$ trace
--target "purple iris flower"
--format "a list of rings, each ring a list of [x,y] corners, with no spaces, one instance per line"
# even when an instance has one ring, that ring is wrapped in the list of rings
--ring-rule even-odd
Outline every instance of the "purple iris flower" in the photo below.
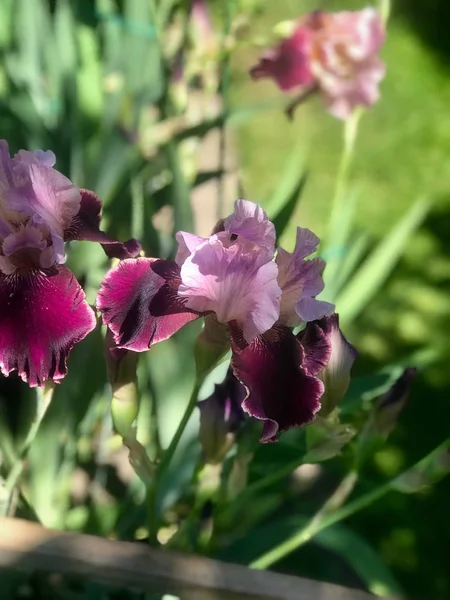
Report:
[[[111,239],[99,229],[101,202],[92,192],[81,190],[63,175],[54,169],[55,157],[51,151],[30,152],[22,150],[11,159],[6,141],[0,139],[0,370],[5,376],[14,370],[32,387],[43,385],[46,380],[60,381],[66,374],[66,359],[74,344],[84,338],[96,325],[95,313],[85,300],[84,293],[71,271],[65,267],[64,241],[73,240],[100,241],[109,257],[127,258],[139,254],[140,246],[134,239],[124,244]]]
[[[235,375],[248,391],[241,406],[248,414],[264,421],[261,441],[275,441],[278,433],[311,422],[319,409],[325,385],[319,376],[333,353],[330,337],[321,327],[294,335],[293,328],[303,323],[327,317],[334,309],[333,305],[315,298],[323,289],[322,273],[325,263],[319,258],[307,259],[317,248],[320,239],[307,229],[298,228],[295,249],[292,254],[280,248],[275,252],[275,228],[262,208],[249,201],[237,199],[233,214],[219,224],[208,239],[184,232],[177,232],[178,251],[174,261],[146,258],[124,260],[107,274],[98,293],[97,306],[102,314],[104,323],[110,328],[119,347],[135,351],[146,351],[152,344],[167,339],[189,321],[209,315],[216,316],[209,322],[227,325],[232,352],[231,366]]]

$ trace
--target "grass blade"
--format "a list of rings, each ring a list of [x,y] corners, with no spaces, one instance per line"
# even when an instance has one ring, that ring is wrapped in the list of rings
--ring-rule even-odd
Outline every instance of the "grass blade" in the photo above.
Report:
[[[342,323],[351,321],[356,318],[381,287],[391,272],[404,250],[406,244],[423,220],[429,208],[428,202],[421,200],[414,204],[404,217],[394,228],[386,238],[382,240],[357,271],[338,297],[336,303]]]

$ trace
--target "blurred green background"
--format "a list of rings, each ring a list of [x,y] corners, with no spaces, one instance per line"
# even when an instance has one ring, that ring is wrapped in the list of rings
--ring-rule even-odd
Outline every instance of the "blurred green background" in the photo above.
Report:
[[[381,99],[361,121],[351,179],[351,188],[357,195],[357,224],[374,240],[383,238],[394,222],[420,197],[428,198],[433,206],[425,223],[409,242],[402,259],[378,294],[346,330],[362,355],[356,368],[360,373],[398,362],[418,364],[420,373],[399,426],[383,450],[374,457],[373,470],[380,474],[393,475],[413,458],[419,457],[448,435],[450,419],[450,376],[447,365],[450,353],[450,50],[447,27],[450,22],[450,5],[447,1],[393,0],[388,39],[381,54],[387,66],[387,75],[381,86]],[[259,202],[277,181],[290,150],[299,143],[305,147],[305,159],[310,176],[296,215],[285,234],[284,241],[289,247],[297,224],[309,226],[320,235],[325,230],[342,144],[341,124],[325,115],[318,99],[297,109],[294,123],[289,123],[279,111],[263,114],[239,129],[238,136],[245,195]],[[400,496],[392,494],[349,521],[349,525],[376,546],[394,570],[411,596],[418,598],[449,598],[450,525],[446,516],[446,506],[450,492],[450,482],[446,480],[439,486],[419,496]],[[252,24],[253,34],[259,36],[279,21],[296,17],[299,12],[318,8],[343,9],[360,8],[363,3],[354,1],[308,2],[281,0],[275,3],[266,3],[258,19]],[[233,97],[236,104],[249,99],[277,97],[277,89],[271,81],[252,83],[242,67],[243,57],[235,61]],[[283,567],[323,577],[327,569],[333,570],[324,557],[308,546],[290,557]],[[257,60],[258,52],[250,49],[244,56],[247,68]]]
[[[419,198],[426,198],[432,206],[423,226],[413,236],[389,278],[368,305],[346,325],[346,335],[361,353],[354,372],[359,375],[381,370],[386,365],[417,365],[420,372],[401,422],[383,449],[376,454],[367,472],[367,485],[392,476],[424,455],[450,434],[450,393],[450,122],[450,6],[447,0],[394,0],[387,41],[382,53],[387,69],[379,103],[362,118],[348,192],[357,199],[356,225],[369,251]],[[183,214],[190,191],[178,176],[179,158],[170,143],[157,153],[160,132],[152,128],[157,119],[147,106],[158,101],[162,91],[158,51],[152,30],[146,30],[152,2],[4,0],[0,3],[0,134],[9,141],[11,149],[43,147],[56,151],[58,167],[79,185],[95,190],[105,202],[105,228],[125,240],[131,234],[142,238],[148,255],[169,255],[172,237],[153,226],[151,218],[171,197],[176,219],[189,229],[189,214]],[[283,246],[292,249],[296,225],[310,227],[320,235],[324,234],[342,146],[342,124],[325,113],[318,99],[298,107],[293,124],[288,122],[280,109],[256,112],[251,119],[237,119],[232,128],[231,152],[237,156],[239,183],[246,198],[265,204],[278,183],[294,150],[309,176],[299,205],[283,235]],[[450,523],[447,517],[450,480],[413,497],[392,493],[345,523],[379,551],[411,598],[450,598]],[[107,399],[102,371],[100,336],[96,334],[71,356],[69,377],[58,393],[43,435],[68,435],[63,464],[73,465],[93,427],[105,422]],[[279,99],[279,93],[272,81],[252,83],[248,74],[272,25],[318,7],[329,9],[361,8],[363,3],[355,0],[320,2],[289,0],[244,2],[257,8],[238,35],[239,41],[232,54],[229,93],[231,109]],[[177,405],[181,390],[165,380],[158,365],[170,365],[170,373],[182,383],[183,394],[188,396],[193,364],[183,358],[182,345],[193,341],[193,330],[153,350],[152,360],[145,359],[142,376],[149,379],[149,395],[165,399],[160,420],[166,440],[174,430],[170,411]],[[293,573],[348,584],[361,583],[353,571],[333,553],[311,543],[276,566]],[[71,245],[70,265],[85,285],[90,302],[107,265],[99,248]],[[18,427],[28,392],[13,378],[0,380],[2,404],[13,427]],[[100,514],[93,511],[81,530],[107,534],[109,525],[136,502],[128,491],[125,505]],[[297,497],[289,496],[273,514],[298,514]],[[79,381],[90,360],[100,361],[101,369],[88,383]],[[34,496],[43,513],[51,516],[53,503],[39,489]],[[224,28],[224,2],[211,2],[217,28]],[[142,125],[148,134],[144,153],[132,134]],[[34,465],[51,451],[43,444],[34,451]],[[328,468],[331,480],[346,467],[334,460]],[[92,478],[103,482],[106,461],[101,460]],[[113,8],[117,5],[132,27],[122,27]],[[127,97],[113,73],[125,73]],[[72,512],[63,525],[71,527],[80,515]],[[48,483],[58,470],[47,465]],[[67,490],[58,491],[58,498],[67,500]],[[48,13],[57,25],[49,25]],[[37,469],[36,480],[45,476]],[[173,176],[164,184],[168,170]]]

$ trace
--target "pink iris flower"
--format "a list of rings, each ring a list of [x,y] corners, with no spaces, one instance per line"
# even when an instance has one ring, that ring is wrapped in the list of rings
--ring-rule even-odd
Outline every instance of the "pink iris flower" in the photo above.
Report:
[[[370,107],[379,97],[378,85],[385,75],[385,68],[378,56],[386,34],[378,12],[370,7],[360,11],[348,11],[333,13],[317,11],[299,19],[291,35],[282,41],[276,48],[266,51],[250,72],[254,79],[273,78],[282,91],[306,91],[317,88],[320,92],[328,111],[337,118],[346,119],[357,106]]]
[[[231,366],[235,375],[248,391],[241,406],[248,414],[264,421],[262,441],[275,441],[278,432],[310,422],[320,407],[320,398],[324,391],[324,383],[318,376],[331,357],[331,341],[325,332],[313,323],[296,336],[293,327],[323,318],[333,312],[334,306],[315,298],[323,289],[322,272],[326,264],[319,258],[307,259],[317,248],[320,239],[307,229],[299,228],[293,253],[275,247],[275,228],[262,208],[249,201],[237,199],[233,214],[219,224],[208,239],[184,232],[177,233],[178,251],[174,261],[151,258],[126,259],[107,274],[99,291],[97,305],[105,324],[111,329],[118,347],[134,351],[145,351],[155,343],[166,339],[191,320],[213,315],[209,322],[227,326],[232,353]]]
[[[141,250],[139,244],[133,240],[125,244],[114,241],[99,229],[101,202],[92,192],[78,189],[70,180],[54,169],[55,157],[51,151],[30,152],[22,150],[11,159],[6,141],[0,139],[0,370],[5,376],[14,370],[32,387],[43,385],[46,380],[60,381],[66,374],[66,359],[74,344],[81,340],[96,326],[95,313],[85,300],[84,293],[71,271],[65,267],[64,241],[73,240],[88,240],[100,242],[108,255],[123,258],[134,256]]]

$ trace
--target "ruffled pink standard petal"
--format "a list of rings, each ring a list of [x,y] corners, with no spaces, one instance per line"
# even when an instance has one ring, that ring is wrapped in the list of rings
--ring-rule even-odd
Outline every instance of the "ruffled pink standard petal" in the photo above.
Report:
[[[333,304],[317,300],[313,297],[322,292],[324,285],[322,275],[325,264],[323,260],[319,258],[305,260],[307,256],[315,252],[320,241],[318,237],[308,229],[298,227],[294,252],[290,253],[281,248],[277,252],[276,262],[279,270],[278,282],[282,291],[280,311],[280,323],[292,327],[299,325],[301,321],[311,321],[322,317],[335,309]]]
[[[46,273],[38,271],[24,275],[17,273],[7,276],[0,274],[0,368],[5,376],[17,369],[19,376],[32,387],[43,385],[46,380],[60,381],[67,373],[66,360],[73,346],[95,328],[96,322],[94,311],[86,302],[84,293],[71,271],[61,266],[56,270]]]
[[[103,321],[111,330],[119,347],[139,352],[148,350],[151,345],[168,338],[187,323],[199,317],[198,313],[186,308],[184,299],[180,298],[177,293],[180,281],[178,265],[172,261],[148,258],[126,259],[108,272],[102,283],[97,299],[97,307],[102,313]]]
[[[229,247],[224,245],[218,234],[201,244],[183,264],[180,271],[182,282],[179,289],[179,294],[186,298],[187,306],[200,313],[215,312],[219,323],[228,323],[235,320],[241,328],[245,339],[249,342],[272,327],[279,315],[279,302],[280,290],[277,283],[277,268],[274,262],[260,261],[260,254],[265,252],[249,242],[238,240]]]
[[[266,249],[269,255],[269,261],[273,258],[275,247],[276,236],[275,227],[264,210],[257,204],[247,200],[241,199],[237,199],[234,205],[234,211],[224,222],[224,231],[230,234],[240,236],[261,248]]]
[[[100,230],[100,226],[102,202],[94,192],[85,189],[81,189],[81,202],[80,209],[77,215],[73,217],[69,227],[64,231],[64,240],[69,241],[74,240],[100,242],[107,256],[111,258],[125,259],[137,256],[141,250],[140,244],[137,240],[133,239],[123,243],[115,240]]]
[[[262,442],[274,442],[277,438],[277,434],[294,427],[301,427],[311,422],[320,407],[320,399],[324,390],[324,385],[318,378],[307,373],[303,367],[304,355],[303,348],[298,340],[287,327],[275,327],[268,332],[255,340],[244,349],[234,348],[232,359],[232,365],[235,375],[246,387],[249,391],[247,398],[243,401],[242,408],[250,415],[265,422],[261,439]]]

